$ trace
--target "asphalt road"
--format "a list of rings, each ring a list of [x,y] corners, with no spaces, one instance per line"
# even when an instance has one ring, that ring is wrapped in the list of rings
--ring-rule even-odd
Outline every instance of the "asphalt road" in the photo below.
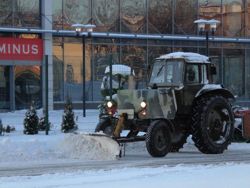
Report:
[[[110,161],[53,161],[49,161],[45,163],[27,163],[19,165],[15,168],[13,165],[7,166],[8,165],[0,166],[0,177],[13,176],[32,176],[46,174],[61,173],[70,172],[74,172],[78,170],[97,170],[104,169],[102,170],[116,169],[128,167],[135,167],[139,168],[150,167],[158,167],[166,165],[169,166],[175,166],[180,164],[185,165],[198,165],[196,164],[205,165],[222,165],[226,163],[250,163],[250,147],[247,147],[247,149],[233,148],[226,150],[223,154],[211,155],[203,154],[198,151],[193,145],[189,145],[182,150],[178,153],[170,153],[166,156],[162,158],[152,158],[147,152],[144,147],[144,143],[137,143],[137,145],[130,145],[126,147],[125,152],[126,150],[125,156],[116,160]]]

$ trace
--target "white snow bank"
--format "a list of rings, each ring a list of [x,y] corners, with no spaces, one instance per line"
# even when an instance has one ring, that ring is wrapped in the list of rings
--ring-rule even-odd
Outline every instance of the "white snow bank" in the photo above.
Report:
[[[38,162],[47,161],[66,160],[74,159],[93,160],[114,160],[119,153],[119,145],[113,140],[104,136],[96,137],[98,136],[91,136],[83,134],[63,134],[59,135],[21,135],[14,139],[9,136],[5,136],[1,137],[0,142],[0,166],[8,163],[29,162]]]
[[[119,154],[119,147],[118,143],[111,139],[101,134],[95,136],[82,133],[80,134],[70,134],[66,136],[64,140],[60,145],[60,149],[66,156],[67,157],[77,159],[98,160],[115,160],[116,158]]]
[[[0,113],[0,117],[4,125],[10,125],[15,127],[16,131],[9,133],[5,133],[4,136],[0,136],[0,166],[14,166],[22,164],[35,163],[43,163],[61,161],[70,161],[76,159],[84,159],[88,160],[95,159],[102,160],[102,155],[104,158],[103,160],[111,160],[115,158],[115,154],[111,153],[112,157],[108,159],[109,155],[110,154],[106,154],[110,151],[107,149],[105,151],[105,146],[102,146],[101,151],[93,151],[92,148],[99,149],[97,146],[93,147],[93,142],[89,148],[86,146],[76,146],[84,141],[76,140],[76,136],[72,134],[65,134],[61,132],[61,125],[63,110],[54,111],[50,111],[49,115],[49,120],[53,125],[49,134],[50,135],[45,135],[45,131],[39,131],[39,134],[35,135],[23,135],[23,118],[24,120],[26,110],[22,110],[20,111],[10,112],[4,113]],[[87,117],[83,118],[82,114],[82,110],[74,110],[75,114],[78,118],[77,124],[78,124],[78,132],[86,132],[93,133],[96,125],[98,121],[98,110],[87,110]],[[74,141],[74,150],[71,144],[71,153],[69,154],[69,149],[63,149],[69,147],[70,140]],[[37,110],[39,117],[41,116],[43,110]],[[99,153],[103,151],[107,152],[103,155]],[[99,143],[95,141],[96,144]],[[115,152],[113,150],[110,152]]]
[[[3,163],[26,162],[36,161],[40,161],[53,160],[57,158],[63,158],[63,154],[57,149],[58,143],[60,143],[63,137],[63,135],[54,137],[51,136],[47,137],[44,135],[20,135],[19,137],[15,137],[15,139],[14,139],[10,136],[2,136],[0,140],[0,167],[2,162]]]

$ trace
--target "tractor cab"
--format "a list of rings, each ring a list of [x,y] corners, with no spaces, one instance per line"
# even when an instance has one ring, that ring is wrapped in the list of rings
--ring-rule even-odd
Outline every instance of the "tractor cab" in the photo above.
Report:
[[[155,89],[166,88],[173,89],[176,97],[176,101],[178,108],[178,113],[185,114],[190,113],[193,102],[195,98],[196,98],[206,90],[222,89],[222,86],[219,84],[213,84],[212,76],[217,73],[216,72],[215,66],[210,62],[208,57],[206,56],[195,53],[176,52],[161,56],[155,60],[153,67],[149,84],[150,88]]]
[[[101,94],[105,97],[110,95],[110,88],[111,86],[112,94],[116,94],[118,90],[124,89],[128,89],[128,81],[130,76],[134,76],[134,71],[129,66],[125,65],[117,64],[113,64],[112,67],[111,74],[110,71],[110,66],[107,66],[105,69],[104,75],[101,86]],[[110,79],[112,79],[111,81],[110,83]]]
[[[213,80],[210,75],[214,74],[216,72],[214,67],[209,61],[209,57],[194,53],[177,52],[161,56],[155,60],[153,67],[151,76],[149,86],[154,87],[170,87],[168,86],[182,87],[185,85],[204,85],[209,83]]]

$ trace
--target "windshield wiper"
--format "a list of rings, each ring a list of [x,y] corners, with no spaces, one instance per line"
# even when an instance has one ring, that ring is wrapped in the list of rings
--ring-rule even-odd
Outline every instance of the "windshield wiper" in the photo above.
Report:
[[[157,76],[161,73],[161,72],[163,68],[165,65],[162,65],[157,73],[156,77]]]

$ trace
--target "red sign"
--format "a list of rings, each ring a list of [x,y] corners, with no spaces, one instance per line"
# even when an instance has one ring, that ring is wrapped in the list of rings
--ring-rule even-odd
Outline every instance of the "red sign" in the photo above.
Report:
[[[15,60],[34,61],[41,61],[43,57],[43,40],[41,39],[33,39],[13,38],[0,38],[0,60]]]

